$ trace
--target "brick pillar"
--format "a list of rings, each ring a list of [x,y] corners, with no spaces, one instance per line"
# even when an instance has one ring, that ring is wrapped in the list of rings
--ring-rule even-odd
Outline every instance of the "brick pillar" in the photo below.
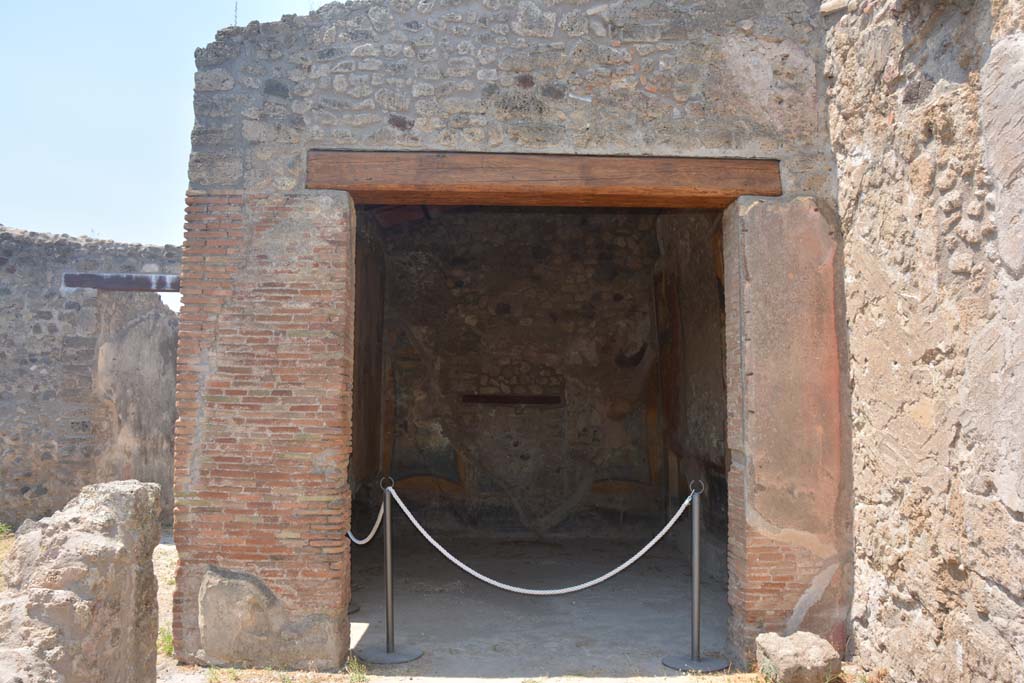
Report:
[[[811,198],[741,198],[725,212],[723,227],[727,320],[728,445],[730,452],[729,491],[729,598],[731,609],[731,644],[737,653],[750,661],[755,635],[769,631],[788,633],[804,629],[828,638],[842,653],[845,647],[851,580],[850,520],[852,513],[842,414],[839,328],[846,322],[837,317],[837,243],[835,227]]]
[[[180,558],[174,601],[175,650],[181,659],[200,663],[328,670],[340,667],[348,651],[349,547],[345,534],[349,524],[350,500],[346,474],[351,448],[353,337],[354,211],[348,194],[340,192],[308,192],[280,195],[189,192],[182,274],[182,296],[177,383],[178,422],[175,440],[175,538]]]

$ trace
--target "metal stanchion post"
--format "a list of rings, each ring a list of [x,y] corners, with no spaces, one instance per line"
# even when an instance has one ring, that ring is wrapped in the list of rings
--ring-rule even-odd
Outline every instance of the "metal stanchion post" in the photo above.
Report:
[[[392,523],[392,496],[390,487],[394,482],[388,478],[381,482],[385,497],[384,506],[385,558],[385,618],[386,644],[384,648],[377,646],[364,649],[360,648],[356,653],[360,660],[376,664],[398,664],[413,661],[423,655],[423,651],[413,647],[396,647],[395,642],[394,613],[394,594],[393,573],[394,569]],[[384,485],[387,480],[391,481],[391,485]]]
[[[691,545],[692,583],[691,626],[692,630],[690,656],[676,655],[665,656],[662,660],[663,665],[674,670],[694,672],[710,672],[723,670],[729,667],[728,660],[717,658],[701,658],[700,635],[700,521],[701,500],[704,489],[704,482],[694,481],[690,486],[692,492],[691,507],[692,531]]]

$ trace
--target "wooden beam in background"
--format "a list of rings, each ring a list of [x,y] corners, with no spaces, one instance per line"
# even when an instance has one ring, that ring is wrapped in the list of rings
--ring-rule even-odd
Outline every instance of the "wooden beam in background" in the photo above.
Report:
[[[782,192],[778,160],[514,154],[422,152],[368,152],[311,149],[307,156],[307,189],[335,189],[348,191],[358,204],[506,205],[723,209],[741,195],[779,196]]]
[[[462,402],[467,403],[501,405],[556,405],[561,404],[561,397],[557,395],[537,395],[507,394],[467,394],[462,396]]]
[[[122,273],[113,274],[109,273],[65,273],[63,277],[63,283],[65,287],[74,288],[88,288],[107,291],[138,291],[161,292],[180,292],[180,275],[166,274]]]

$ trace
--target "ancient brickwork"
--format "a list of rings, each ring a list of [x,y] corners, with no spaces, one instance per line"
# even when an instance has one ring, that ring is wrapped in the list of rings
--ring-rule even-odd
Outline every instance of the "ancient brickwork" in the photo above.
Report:
[[[897,681],[1018,681],[1024,679],[1024,459],[1024,282],[1021,278],[1024,255],[1024,71],[1024,6],[1018,1],[872,3],[838,18],[829,35],[830,123],[839,172],[839,205],[846,244],[845,261],[852,384],[853,465],[855,480],[856,575],[852,625],[856,655],[867,665],[887,668]]]
[[[176,584],[174,627],[177,653],[183,658],[211,663],[321,669],[339,668],[348,647],[349,548],[343,532],[348,529],[350,509],[347,469],[352,442],[351,427],[353,329],[354,217],[348,194],[333,192],[264,195],[192,192],[188,199],[188,221],[182,273],[182,307],[177,402],[181,419],[175,435],[175,536],[180,562]]]
[[[173,404],[177,318],[154,294],[115,292],[63,288],[62,279],[65,272],[179,272],[181,247],[143,246],[6,229],[0,229],[0,487],[0,520],[15,527],[26,518],[36,519],[62,507],[86,484],[130,477],[162,484],[164,520],[171,521],[172,438],[175,416]]]

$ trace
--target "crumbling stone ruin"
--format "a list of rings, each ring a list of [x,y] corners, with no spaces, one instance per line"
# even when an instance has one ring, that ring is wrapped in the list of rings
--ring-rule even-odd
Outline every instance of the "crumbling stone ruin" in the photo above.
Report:
[[[8,588],[0,594],[0,680],[4,683],[143,683],[156,681],[157,589],[151,553],[159,540],[161,507],[159,485],[134,481],[120,481],[87,486],[70,503],[51,517],[24,523],[2,570]]]
[[[759,635],[756,640],[756,651],[757,671],[767,683],[817,683],[841,680],[841,661],[839,655],[829,643],[820,637],[804,631],[799,631],[785,637],[775,633],[767,633]]]
[[[398,1],[331,4],[305,17],[227,29],[197,54],[196,109],[183,272],[179,360],[175,538],[181,561],[176,587],[175,652],[187,661],[205,662],[203,586],[212,567],[258,584],[276,598],[280,628],[300,638],[323,623],[338,625],[326,642],[347,642],[349,488],[403,467],[399,488],[424,480],[470,523],[483,510],[528,530],[549,532],[562,520],[668,507],[694,474],[717,471],[720,534],[727,518],[734,650],[749,655],[760,631],[805,628],[845,649],[851,574],[850,483],[841,430],[840,241],[834,218],[834,178],[826,122],[823,18],[803,4],[669,3],[563,4],[489,1],[440,4]],[[459,265],[460,231],[489,229],[494,214],[451,218],[452,243],[391,245],[387,227],[379,231],[385,273],[356,267],[371,253],[357,238],[359,218],[376,210],[314,178],[306,165],[315,149],[396,150],[779,159],[773,172],[785,195],[744,198],[710,220],[721,227],[721,240],[705,234],[702,290],[711,332],[698,346],[676,346],[671,380],[650,399],[643,391],[646,370],[655,362],[653,310],[638,294],[659,250],[643,251],[601,225],[630,223],[623,217],[595,219],[593,248],[580,245],[580,273],[547,290],[572,302],[567,311],[522,311],[530,292],[519,301],[481,287],[478,253]],[[530,357],[523,366],[500,370],[501,328],[526,318],[545,331],[559,329],[548,313],[576,332],[549,343],[567,359]],[[470,284],[467,301],[448,314],[451,330],[414,309],[433,296],[447,296],[458,279]],[[346,653],[324,646],[313,660],[306,650],[292,652],[294,666],[339,667]],[[637,327],[590,334],[584,310],[605,321],[620,306]],[[561,471],[532,478],[551,487],[528,502],[522,496],[531,468],[561,458]],[[475,353],[480,362],[461,368],[430,345],[434,338]],[[389,390],[403,419],[392,436],[367,406],[386,406]],[[476,403],[489,390],[507,402],[557,396],[563,408]],[[361,277],[383,277],[393,297],[377,310]],[[544,257],[510,243],[509,258],[543,271]],[[575,508],[545,520],[537,512],[568,491]],[[375,355],[363,337],[366,320],[380,320],[383,347]],[[535,453],[542,433],[567,437],[546,461]],[[690,245],[670,246],[686,229],[684,220],[665,241],[665,254],[688,259]],[[696,358],[710,360],[700,381],[677,374]],[[501,435],[525,423],[536,428],[517,444]],[[651,238],[651,217],[637,217],[635,239]],[[570,231],[575,217],[532,221]],[[617,443],[619,452],[603,471],[586,460],[606,458]],[[672,449],[667,467],[641,469]],[[383,201],[375,204],[448,204],[452,201]],[[622,395],[602,397],[598,389],[615,385]],[[612,475],[588,488],[580,479]],[[634,452],[643,441],[657,457]],[[778,296],[798,282],[799,296]],[[740,329],[759,331],[737,344]],[[409,240],[428,239],[407,225]],[[681,427],[705,423],[704,434]],[[746,280],[744,261],[758,278]]]
[[[182,557],[175,600],[177,653],[203,663],[209,572],[256,586],[273,600],[275,628],[304,637],[330,623],[324,643],[346,642],[352,492],[388,473],[443,523],[546,534],[668,506],[692,476],[706,478],[725,505],[707,523],[727,541],[731,646],[737,659],[750,661],[757,633],[806,631],[824,637],[840,652],[906,680],[973,679],[1013,681],[1024,675],[1021,491],[1021,369],[1022,143],[1021,58],[1024,7],[1018,2],[599,2],[373,0],[326,6],[304,17],[226,29],[198,53],[178,386],[176,540]],[[630,215],[629,189],[593,195],[620,159],[776,159],[777,188],[753,183],[715,205],[707,198],[739,176],[724,172],[699,193],[670,172],[631,174],[634,189],[677,180],[691,204],[665,202]],[[332,647],[290,653],[296,666],[339,666],[346,653]],[[552,178],[574,186],[573,210],[540,208]],[[669,208],[702,208],[667,226]],[[503,155],[535,153],[525,171]],[[492,167],[519,169],[491,186]],[[515,188],[537,181],[534,203]],[[555,499],[573,503],[550,515]]]
[[[152,293],[108,292],[64,287],[64,273],[179,272],[181,247],[153,247],[0,228],[0,488],[0,521],[16,528],[24,519],[37,519],[63,507],[85,484],[129,478],[161,483],[163,519],[169,523],[173,506],[172,487],[175,364],[178,318]]]
[[[228,28],[198,51],[176,387],[175,539],[181,559],[175,587],[174,652],[187,663],[338,669],[348,653],[352,509],[373,511],[378,479],[389,476],[436,528],[503,536],[587,536],[655,525],[698,477],[709,483],[708,533],[727,547],[730,655],[749,664],[761,632],[824,638],[839,654],[904,681],[977,680],[1012,682],[1024,679],[1024,200],[1024,8],[1020,0],[751,0],[576,2],[549,0],[359,0],[268,23]],[[0,232],[0,307],[3,494],[25,516],[41,515],[91,477],[169,464],[169,404],[141,392],[165,386],[174,355],[119,354],[139,333],[173,350],[170,319],[146,300],[60,291],[58,273],[68,269],[166,271],[177,253]]]

